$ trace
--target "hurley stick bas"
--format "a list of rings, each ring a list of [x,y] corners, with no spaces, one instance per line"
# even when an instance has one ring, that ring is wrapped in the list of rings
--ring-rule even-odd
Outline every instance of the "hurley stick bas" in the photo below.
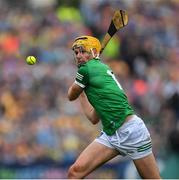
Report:
[[[108,43],[113,36],[118,30],[122,28],[128,24],[128,16],[126,11],[122,10],[117,10],[115,11],[113,16],[109,27],[107,32],[104,37],[101,44],[101,49],[100,54],[101,54]]]

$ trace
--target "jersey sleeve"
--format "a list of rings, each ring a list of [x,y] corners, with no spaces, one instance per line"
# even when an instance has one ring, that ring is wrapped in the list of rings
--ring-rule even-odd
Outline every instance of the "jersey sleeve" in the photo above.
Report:
[[[85,88],[88,83],[88,78],[89,80],[88,75],[88,71],[86,66],[81,66],[78,70],[76,74],[75,83],[80,86],[80,87]]]

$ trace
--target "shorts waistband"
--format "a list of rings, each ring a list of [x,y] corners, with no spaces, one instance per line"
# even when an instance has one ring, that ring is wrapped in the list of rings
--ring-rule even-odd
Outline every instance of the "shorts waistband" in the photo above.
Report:
[[[136,115],[135,114],[133,115],[128,116],[120,128],[121,129],[122,129],[127,125],[132,124],[138,121],[138,122],[141,121],[142,121],[142,119]]]

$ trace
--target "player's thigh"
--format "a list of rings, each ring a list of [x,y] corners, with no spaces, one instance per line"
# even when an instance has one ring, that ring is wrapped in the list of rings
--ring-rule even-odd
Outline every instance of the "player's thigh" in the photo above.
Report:
[[[145,157],[139,159],[133,160],[136,167],[141,177],[141,178],[150,179],[160,179],[160,176],[159,171],[157,166],[156,161],[154,157],[153,153]]]
[[[88,173],[89,173],[97,167],[102,164],[108,161],[113,158],[120,153],[116,150],[108,147],[104,145],[97,142],[93,141],[80,155],[74,164],[77,168],[78,166],[78,171],[82,171]]]

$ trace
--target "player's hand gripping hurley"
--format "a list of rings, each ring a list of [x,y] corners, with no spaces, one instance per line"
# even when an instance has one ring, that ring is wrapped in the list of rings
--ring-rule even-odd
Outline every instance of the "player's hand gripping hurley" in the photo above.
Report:
[[[109,27],[107,32],[104,37],[104,38],[101,44],[101,49],[100,54],[101,54],[108,43],[109,41],[118,30],[122,28],[128,24],[128,16],[126,11],[122,10],[117,10],[115,11],[113,16]]]

